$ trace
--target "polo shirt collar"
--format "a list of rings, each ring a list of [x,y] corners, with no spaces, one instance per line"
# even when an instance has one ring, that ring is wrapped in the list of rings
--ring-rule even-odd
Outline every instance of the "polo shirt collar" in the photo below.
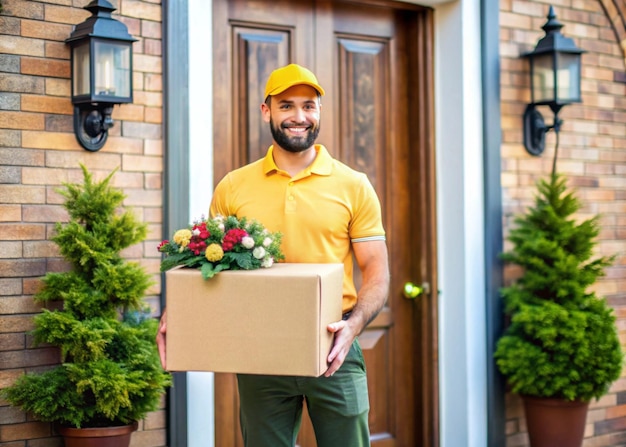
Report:
[[[317,155],[313,162],[305,171],[304,173],[322,175],[330,175],[332,171],[333,160],[325,147],[320,144],[316,144],[315,148]],[[270,174],[270,173],[279,171],[279,169],[276,165],[273,159],[273,145],[271,145],[268,150],[263,162],[263,170],[266,175]]]

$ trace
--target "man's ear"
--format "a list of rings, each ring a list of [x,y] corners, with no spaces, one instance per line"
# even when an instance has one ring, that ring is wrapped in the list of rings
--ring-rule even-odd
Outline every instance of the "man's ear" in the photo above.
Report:
[[[263,119],[266,123],[269,123],[270,121],[271,113],[270,109],[266,103],[262,103],[260,107]]]

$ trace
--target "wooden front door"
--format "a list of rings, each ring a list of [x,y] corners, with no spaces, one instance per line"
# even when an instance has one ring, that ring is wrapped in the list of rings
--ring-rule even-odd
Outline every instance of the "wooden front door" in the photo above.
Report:
[[[259,106],[263,99],[264,83],[274,68],[294,61],[315,71],[327,94],[322,99],[321,133],[318,141],[326,146],[332,155],[358,170],[367,173],[381,200],[390,256],[392,279],[390,297],[385,308],[360,337],[366,359],[370,396],[370,423],[372,446],[438,446],[437,314],[435,229],[432,50],[432,11],[418,6],[377,0],[337,1],[214,0],[214,165],[216,182],[230,170],[263,156],[271,142],[269,130],[261,118]],[[234,375],[218,374],[216,378],[216,446],[243,446],[239,433],[237,394]],[[306,415],[298,441],[300,447],[315,447],[314,433]],[[426,293],[413,300],[405,298],[404,289],[407,282],[426,285]]]

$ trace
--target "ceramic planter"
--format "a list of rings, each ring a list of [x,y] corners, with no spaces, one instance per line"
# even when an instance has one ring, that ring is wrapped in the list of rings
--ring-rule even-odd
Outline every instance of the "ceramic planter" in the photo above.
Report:
[[[530,443],[531,447],[581,447],[583,442],[587,413],[589,402],[571,401],[559,399],[522,396],[525,411]]]
[[[138,424],[136,422],[130,425],[110,427],[86,428],[81,429],[66,427],[58,427],[57,430],[64,438],[65,447],[129,447],[132,432],[137,431]]]

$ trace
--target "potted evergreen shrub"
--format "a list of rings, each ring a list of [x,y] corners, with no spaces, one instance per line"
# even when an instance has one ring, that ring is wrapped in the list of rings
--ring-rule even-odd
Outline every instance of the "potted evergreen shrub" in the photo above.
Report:
[[[150,277],[141,266],[123,259],[119,251],[144,240],[147,230],[145,224],[138,222],[130,210],[120,211],[125,195],[109,185],[115,170],[100,182],[95,182],[86,168],[81,165],[84,177],[83,184],[65,184],[65,189],[60,191],[66,199],[64,205],[69,214],[69,223],[57,223],[53,240],[72,267],[70,271],[46,274],[40,291],[34,297],[41,303],[62,302],[62,309],[45,309],[35,317],[34,343],[46,343],[60,348],[62,364],[45,371],[21,375],[12,386],[2,390],[2,396],[11,404],[31,413],[40,420],[57,423],[58,430],[65,438],[66,447],[99,445],[91,437],[104,439],[110,447],[116,432],[124,446],[128,446],[132,431],[136,430],[138,421],[157,408],[161,396],[170,382],[170,375],[162,370],[155,344],[157,321],[149,316],[142,299],[151,283]]]
[[[577,221],[573,216],[582,206],[574,192],[567,189],[565,178],[553,170],[549,179],[540,180],[534,206],[517,218],[508,238],[513,249],[503,254],[504,261],[519,265],[522,270],[521,276],[512,284],[502,290],[506,314],[510,317],[510,324],[496,346],[495,359],[500,370],[507,379],[512,391],[520,394],[523,398],[531,447],[552,446],[569,447],[582,445],[587,410],[590,400],[602,396],[620,375],[623,359],[613,311],[602,298],[589,289],[612,262],[613,257],[599,256],[594,252],[599,232],[598,215],[583,221]],[[561,406],[566,406],[574,421],[560,422],[553,418]]]

